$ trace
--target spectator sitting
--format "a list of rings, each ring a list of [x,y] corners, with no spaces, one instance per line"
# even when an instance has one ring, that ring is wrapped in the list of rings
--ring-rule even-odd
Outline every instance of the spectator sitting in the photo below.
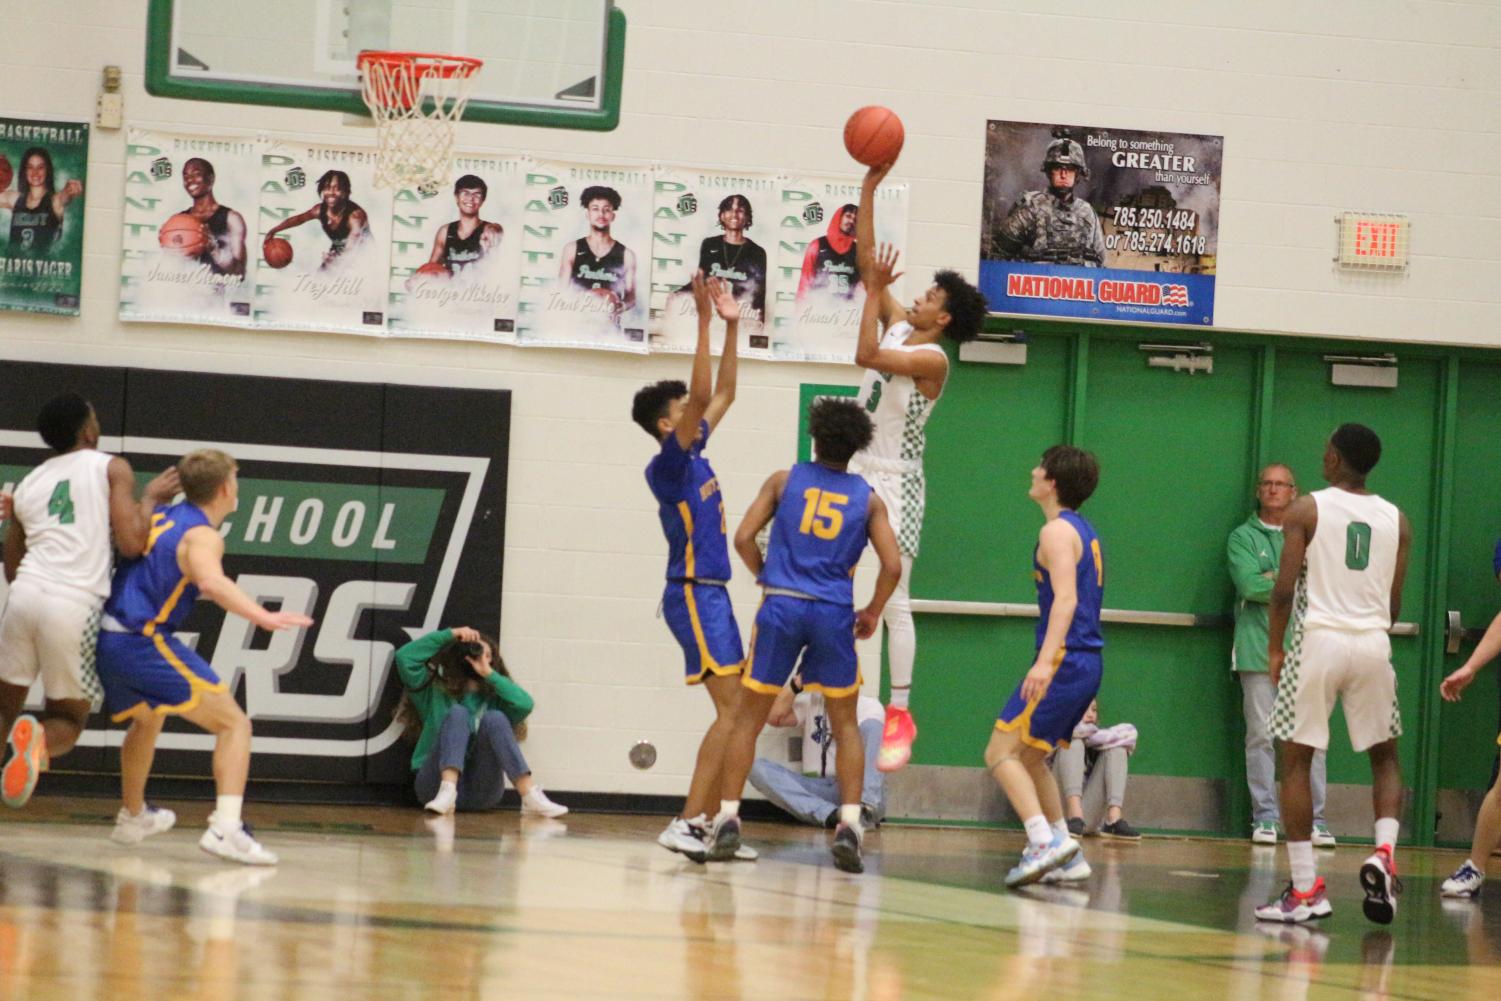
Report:
[[[496,641],[470,627],[437,630],[402,646],[395,653],[395,663],[405,691],[397,716],[407,722],[409,734],[419,730],[411,762],[416,796],[430,812],[442,815],[458,810],[489,810],[499,805],[508,776],[521,796],[521,813],[552,818],[568,813],[568,808],[550,800],[535,782],[517,742],[525,733],[524,722],[533,709],[533,699],[512,679],[498,653]]]
[[[839,821],[840,793],[834,770],[834,744],[821,693],[803,691],[796,676],[788,687],[779,692],[768,717],[768,725],[780,727],[803,726],[802,774],[762,757],[755,760],[748,778],[751,785],[773,803],[805,823],[833,829]],[[878,826],[885,814],[884,775],[875,767],[884,725],[884,709],[879,700],[859,695],[856,710],[865,753],[864,783],[862,791],[862,822],[866,830]]]
[[[1123,817],[1123,803],[1127,780],[1127,758],[1136,748],[1137,730],[1129,723],[1103,729],[1098,726],[1098,701],[1091,704],[1068,746],[1059,749],[1053,757],[1052,770],[1065,800],[1065,811],[1070,834],[1077,837],[1097,828],[1100,836],[1137,841],[1141,836]]]

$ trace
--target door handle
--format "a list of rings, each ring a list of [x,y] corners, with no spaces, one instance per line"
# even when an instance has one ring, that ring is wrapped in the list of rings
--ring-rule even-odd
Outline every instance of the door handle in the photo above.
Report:
[[[1465,633],[1462,623],[1461,612],[1454,610],[1449,610],[1446,614],[1445,650],[1447,654],[1455,654],[1459,652]]]

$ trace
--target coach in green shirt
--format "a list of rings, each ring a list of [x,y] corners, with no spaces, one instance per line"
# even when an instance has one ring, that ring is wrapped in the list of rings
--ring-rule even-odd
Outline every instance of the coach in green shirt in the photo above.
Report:
[[[1268,603],[1278,571],[1283,546],[1282,517],[1298,493],[1291,468],[1274,463],[1261,471],[1257,486],[1258,510],[1228,536],[1227,555],[1229,571],[1237,593],[1232,668],[1241,683],[1246,730],[1245,743],[1247,779],[1253,804],[1253,843],[1276,844],[1280,817],[1276,780],[1275,753],[1267,722],[1276,695],[1268,674]],[[1334,847],[1336,842],[1324,819],[1326,782],[1325,751],[1317,752],[1312,762],[1312,781],[1314,817],[1313,843],[1319,847]]]

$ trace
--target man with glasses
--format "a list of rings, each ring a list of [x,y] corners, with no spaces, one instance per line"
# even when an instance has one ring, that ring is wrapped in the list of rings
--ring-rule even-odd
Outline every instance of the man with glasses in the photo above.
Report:
[[[1297,494],[1295,478],[1289,466],[1274,463],[1261,470],[1257,486],[1258,511],[1230,533],[1227,549],[1229,571],[1237,593],[1232,668],[1241,683],[1246,731],[1245,744],[1247,778],[1253,806],[1252,843],[1276,845],[1280,820],[1274,748],[1267,724],[1276,692],[1268,673],[1268,636],[1269,602],[1279,567],[1283,545],[1282,519]],[[1315,754],[1311,770],[1314,820],[1312,840],[1316,847],[1332,848],[1337,844],[1324,819],[1326,782],[1325,751]]]

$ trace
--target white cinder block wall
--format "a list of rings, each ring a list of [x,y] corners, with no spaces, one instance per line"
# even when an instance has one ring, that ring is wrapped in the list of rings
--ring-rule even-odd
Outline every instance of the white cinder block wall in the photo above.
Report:
[[[749,7],[697,0],[618,0],[630,20],[622,126],[610,134],[464,126],[460,141],[469,148],[626,161],[848,172],[839,137],[844,117],[857,105],[880,102],[898,110],[909,132],[898,176],[912,185],[910,268],[919,282],[940,265],[976,270],[983,128],[987,117],[1222,134],[1226,137],[1216,322],[1223,327],[1348,337],[1501,344],[1501,4],[1415,0],[1106,2],[1102,0],[764,0]],[[709,712],[703,694],[682,687],[679,655],[656,615],[664,547],[640,472],[652,446],[626,418],[631,395],[642,382],[685,374],[686,358],[536,351],[457,343],[378,341],[344,336],[122,324],[115,319],[120,240],[123,132],[94,131],[89,177],[84,303],[76,320],[0,312],[0,355],[6,358],[510,388],[514,401],[502,646],[539,705],[527,754],[551,789],[677,794]],[[143,92],[144,1],[58,0],[19,17],[13,0],[0,0],[7,38],[0,73],[0,114],[88,120],[103,65],[124,67],[127,122],[211,133],[225,128],[365,143],[370,135],[333,114],[162,100]],[[764,474],[792,458],[799,382],[855,381],[853,369],[745,363],[740,399],[712,449],[733,527]],[[1405,277],[1352,280],[1333,272],[1333,214],[1347,208],[1410,213],[1414,259]],[[639,736],[655,740],[662,757],[650,773],[630,770],[624,752]],[[733,588],[745,632],[756,596],[743,578]]]

